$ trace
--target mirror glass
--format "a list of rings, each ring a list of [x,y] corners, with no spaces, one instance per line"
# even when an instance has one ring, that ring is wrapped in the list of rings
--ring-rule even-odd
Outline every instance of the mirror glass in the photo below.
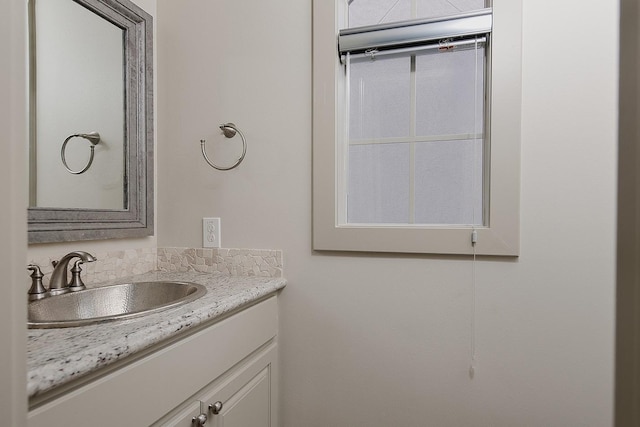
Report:
[[[34,1],[35,42],[33,46],[35,79],[33,87],[35,123],[32,130],[33,146],[31,164],[30,206],[45,207],[107,209],[126,209],[125,166],[125,105],[123,29],[75,2],[70,0]],[[93,150],[94,157],[86,171],[81,173],[91,158],[91,142],[86,138],[70,136],[97,132],[101,137]],[[63,154],[61,150],[64,142],[70,137]],[[64,154],[68,169],[62,160]]]
[[[34,243],[148,236],[153,234],[153,18],[129,0],[29,0],[30,155],[29,160],[30,193],[29,222],[29,242]]]

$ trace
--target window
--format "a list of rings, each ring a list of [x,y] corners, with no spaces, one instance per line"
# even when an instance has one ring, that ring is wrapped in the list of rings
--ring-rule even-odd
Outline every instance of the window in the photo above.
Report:
[[[465,254],[517,255],[519,215],[520,1],[498,0],[491,11],[482,0],[338,0],[314,3],[314,249]],[[494,29],[493,16],[500,18]]]

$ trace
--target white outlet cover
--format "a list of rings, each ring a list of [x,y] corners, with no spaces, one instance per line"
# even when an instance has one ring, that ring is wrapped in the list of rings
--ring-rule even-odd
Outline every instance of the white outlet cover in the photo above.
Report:
[[[208,248],[221,248],[221,233],[220,218],[203,218],[202,226],[203,236],[203,247]]]

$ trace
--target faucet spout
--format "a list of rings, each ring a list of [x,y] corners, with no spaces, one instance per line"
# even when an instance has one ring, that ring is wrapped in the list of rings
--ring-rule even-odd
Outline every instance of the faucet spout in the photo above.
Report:
[[[67,275],[68,265],[71,260],[75,258],[80,258],[84,262],[92,262],[98,260],[92,255],[83,251],[75,251],[67,254],[61,258],[58,262],[54,262],[54,269],[51,276],[49,289],[50,295],[56,295],[68,292],[70,290]]]

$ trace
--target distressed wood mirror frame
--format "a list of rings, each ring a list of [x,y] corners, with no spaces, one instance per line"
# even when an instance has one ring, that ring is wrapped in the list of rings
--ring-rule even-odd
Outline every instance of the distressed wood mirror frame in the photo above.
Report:
[[[128,0],[72,0],[124,30],[125,83],[125,139],[124,143],[125,183],[124,190],[125,210],[107,210],[64,208],[30,207],[28,211],[28,243],[56,242],[151,236],[154,231],[154,182],[153,159],[154,134],[153,115],[153,17]],[[30,69],[30,151],[35,150],[35,74],[33,64]],[[40,0],[29,0],[30,63],[34,64],[35,41],[34,2]],[[30,169],[36,166],[30,160]]]

